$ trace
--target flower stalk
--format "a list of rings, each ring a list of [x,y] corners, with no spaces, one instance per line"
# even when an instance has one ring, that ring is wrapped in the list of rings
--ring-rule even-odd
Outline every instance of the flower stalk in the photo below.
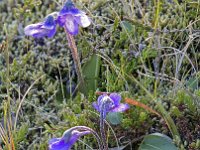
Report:
[[[100,113],[100,132],[102,140],[103,146],[105,150],[108,150],[108,145],[106,141],[108,141],[106,139],[105,128],[104,119],[104,115],[105,111],[104,113],[105,108],[105,104],[107,103],[103,103],[101,112]]]
[[[75,67],[79,82],[80,82],[80,86],[78,86],[83,88],[84,86],[84,79],[82,73],[81,65],[79,57],[77,48],[75,42],[74,37],[70,34],[68,32],[65,26],[65,30],[66,36],[69,44],[70,50],[71,48],[71,53],[73,58],[74,64],[75,62]]]
[[[76,8],[74,4],[71,0],[67,0],[59,12],[54,12],[50,14],[46,17],[44,21],[26,26],[24,30],[25,34],[25,35],[32,36],[35,38],[39,38],[48,37],[50,38],[54,36],[56,32],[56,28],[57,24],[61,27],[63,27],[66,33],[67,39],[68,40],[72,55],[75,65],[76,72],[78,77],[78,81],[80,82],[79,87],[80,91],[86,94],[86,90],[82,73],[80,60],[79,58],[77,49],[74,38],[73,36],[77,35],[79,32],[79,26],[83,27],[84,28],[88,27],[91,23],[91,19],[87,16],[85,12]]]
[[[112,112],[123,112],[129,109],[129,105],[127,104],[120,103],[121,99],[121,97],[120,95],[116,93],[112,93],[108,95],[104,93],[104,94],[98,97],[97,102],[95,102],[94,101],[93,106],[99,113],[100,111],[100,132],[102,141],[104,148],[104,150],[108,150],[108,146],[106,138],[105,129],[105,122],[104,122],[106,118],[107,113]]]

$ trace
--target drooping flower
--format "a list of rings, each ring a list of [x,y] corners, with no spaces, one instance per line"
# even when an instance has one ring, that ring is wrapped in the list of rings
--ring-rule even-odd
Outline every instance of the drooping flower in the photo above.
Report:
[[[62,137],[60,138],[54,138],[49,141],[49,150],[69,150],[78,139],[82,136],[88,134],[92,133],[91,132],[90,130],[85,130],[79,131],[82,127],[80,126],[76,126],[78,127],[74,127],[69,129],[64,132]]]
[[[67,0],[67,1],[63,7],[60,11],[58,15],[57,21],[60,26],[65,28],[69,34],[74,35],[78,34],[78,25],[79,25],[84,28],[89,26],[91,24],[91,20],[88,17],[85,12],[82,11],[75,7],[71,0]]]
[[[102,113],[103,113],[103,118],[105,118],[107,113],[110,112],[123,112],[127,110],[128,108],[129,110],[129,105],[127,104],[120,103],[121,99],[121,96],[119,94],[115,93],[111,93],[110,95],[104,94],[98,97],[97,102],[95,102],[93,103],[93,107],[98,111]]]
[[[53,16],[52,15],[48,15],[45,19],[44,22],[40,22],[40,23],[33,24],[26,26],[24,30],[25,34],[25,35],[32,36],[35,38],[39,38],[47,36],[48,38],[49,36],[49,38],[54,36],[56,32],[56,21],[55,21]]]

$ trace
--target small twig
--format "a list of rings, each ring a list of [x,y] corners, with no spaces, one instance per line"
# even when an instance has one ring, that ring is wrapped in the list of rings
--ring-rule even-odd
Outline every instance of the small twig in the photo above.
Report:
[[[183,49],[182,52],[183,52],[179,59],[177,63],[175,75],[175,78],[178,79],[179,77],[180,70],[183,60],[183,59],[185,56],[190,45],[195,38],[196,37],[193,37],[192,33],[189,37],[189,39],[187,43]]]
[[[14,133],[16,130],[17,121],[19,113],[19,112],[23,102],[25,99],[28,93],[35,84],[45,75],[43,75],[40,77],[31,84],[31,85],[27,90],[19,104],[16,114],[14,126]]]

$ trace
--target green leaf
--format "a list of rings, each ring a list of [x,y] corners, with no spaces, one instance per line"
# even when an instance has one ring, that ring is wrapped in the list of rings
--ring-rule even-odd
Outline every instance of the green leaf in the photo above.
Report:
[[[172,140],[172,139],[165,135],[158,133],[152,133],[154,134],[150,134],[146,136],[145,137],[141,144],[139,148],[139,150],[178,150],[178,149],[174,144]]]
[[[131,32],[133,28],[132,24],[126,21],[122,21],[122,28],[123,26],[126,30],[127,29],[128,32]]]
[[[190,77],[188,81],[186,82],[186,86],[192,90],[194,90],[198,89],[198,82],[199,84],[198,79],[199,81],[198,77]]]
[[[95,91],[97,87],[97,83],[99,75],[100,67],[100,62],[101,64],[100,57],[95,54],[93,54],[88,61],[87,61],[82,70],[86,85],[87,89],[87,91],[86,89],[87,93],[90,91]]]
[[[119,124],[122,122],[122,114],[118,112],[110,112],[109,114],[108,112],[107,118],[110,123],[114,125],[118,125]]]

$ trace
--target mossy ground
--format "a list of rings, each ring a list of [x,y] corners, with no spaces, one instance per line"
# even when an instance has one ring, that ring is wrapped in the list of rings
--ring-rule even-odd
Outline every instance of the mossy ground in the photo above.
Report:
[[[77,91],[72,93],[78,84],[74,65],[63,29],[59,28],[55,37],[50,39],[35,39],[24,35],[23,29],[26,25],[42,21],[45,16],[52,12],[57,11],[61,8],[62,1],[36,0],[0,0],[0,18],[1,22],[0,27],[0,71],[0,115],[2,119],[2,124],[5,120],[5,111],[9,101],[11,106],[7,109],[12,113],[11,117],[14,121],[21,100],[24,100],[20,109],[16,128],[17,132],[13,132],[16,149],[24,150],[25,149],[47,149],[47,142],[50,138],[61,136],[64,130],[76,125],[86,125],[98,130],[98,117],[90,104],[97,99],[96,91],[119,92],[123,98],[128,97],[139,101],[147,105],[157,111],[156,102],[146,93],[145,88],[157,101],[161,102],[164,107],[173,119],[180,134],[185,149],[192,150],[200,149],[200,92],[199,88],[200,48],[199,42],[200,36],[200,1],[196,1],[188,0],[184,1],[170,0],[135,0],[100,0],[96,1],[90,0],[75,1],[77,7],[85,11],[92,18],[92,25],[85,29],[80,29],[79,35],[75,37],[83,68],[90,69],[98,72],[95,82],[88,91],[86,96]],[[120,139],[122,145],[130,144],[126,149],[130,149],[131,145],[136,150],[145,134],[159,132],[172,136],[164,120],[156,115],[150,113],[142,108],[131,106],[131,108],[127,113],[123,114],[123,120],[121,124],[116,126],[112,126],[118,139]],[[98,57],[99,61],[98,66],[93,66],[87,67],[87,63],[95,53]],[[83,141],[95,148],[96,144],[92,136],[86,136]],[[116,147],[114,136],[109,129],[109,143],[110,147]],[[74,146],[75,149],[84,149],[84,144],[79,143]],[[88,78],[88,84],[93,82]],[[0,146],[6,149],[2,142]],[[136,84],[135,79],[140,83]],[[84,76],[89,76],[86,72]],[[94,92],[92,88],[96,88]]]

